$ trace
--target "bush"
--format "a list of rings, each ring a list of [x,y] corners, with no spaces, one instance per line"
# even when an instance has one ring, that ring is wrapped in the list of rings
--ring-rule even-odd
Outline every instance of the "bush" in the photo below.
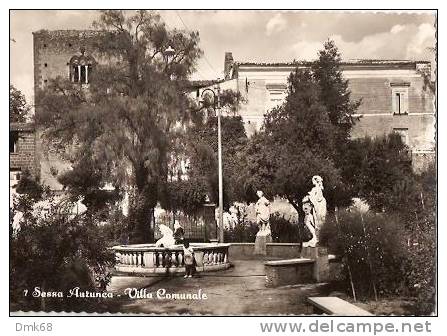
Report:
[[[381,295],[402,294],[407,294],[406,288],[406,278],[404,266],[407,255],[406,236],[403,223],[398,217],[387,214],[375,214],[370,212],[363,214],[358,212],[340,211],[337,216],[329,217],[321,232],[321,244],[328,246],[332,253],[342,256],[347,289],[352,290],[349,281],[352,280],[357,298],[370,298]]]
[[[72,217],[62,214],[58,206],[53,203],[50,198],[47,210],[41,212],[36,210],[23,213],[23,217],[18,230],[11,232],[10,243],[10,300],[14,310],[67,311],[94,311],[99,301],[86,298],[66,297],[68,290],[74,287],[80,287],[81,291],[92,291],[103,290],[110,278],[108,268],[113,266],[114,256],[107,248],[103,230],[95,220],[85,214]],[[31,294],[37,286],[46,292],[64,292],[65,298],[35,298]],[[33,208],[31,204],[25,208]],[[98,278],[101,283],[95,283]]]
[[[418,304],[415,314],[430,314],[434,312],[436,303],[436,252],[437,248],[436,239],[436,222],[437,200],[436,196],[437,178],[435,165],[432,165],[427,171],[416,177],[416,182],[418,186],[418,193],[411,198],[415,201],[405,210],[404,217],[407,221],[409,246],[406,264],[406,273],[409,291],[411,295],[417,299]]]
[[[272,241],[278,243],[296,243],[301,242],[300,233],[301,231],[298,223],[293,223],[288,220],[282,215],[278,213],[275,213],[270,216],[270,223],[272,235]]]
[[[270,216],[270,222],[272,238],[273,242],[280,243],[292,243],[301,242],[300,235],[299,225],[291,222],[278,213],[275,213]],[[225,230],[225,242],[244,242],[251,243],[255,241],[256,235],[259,230],[258,225],[253,222],[245,222],[238,224],[236,224],[234,228]]]
[[[226,229],[224,232],[224,242],[242,242],[251,243],[255,241],[255,238],[258,231],[258,224],[251,222],[245,222],[240,224],[236,224],[233,229]]]

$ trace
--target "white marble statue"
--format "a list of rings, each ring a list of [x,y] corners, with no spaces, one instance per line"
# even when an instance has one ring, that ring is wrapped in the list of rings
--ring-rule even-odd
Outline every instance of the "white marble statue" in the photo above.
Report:
[[[160,233],[161,231],[162,237],[158,239],[155,245],[157,247],[170,247],[175,245],[175,240],[173,235],[173,231],[167,226],[163,224],[160,224],[159,227]]]
[[[303,200],[304,221],[304,225],[307,226],[307,227],[312,234],[312,239],[306,242],[303,242],[303,247],[316,247],[316,245],[318,241],[316,230],[313,213],[313,206],[308,196],[306,196]]]
[[[270,201],[266,198],[261,190],[257,191],[258,200],[255,205],[256,215],[256,220],[259,227],[258,236],[264,236],[271,235],[271,231],[269,222],[270,214]]]
[[[313,206],[313,212],[315,223],[317,230],[325,223],[327,208],[326,200],[323,195],[323,179],[317,175],[312,177],[312,183],[315,185],[309,193],[309,198]]]
[[[324,198],[323,191],[323,180],[321,176],[316,175],[312,177],[312,182],[314,186],[308,194],[303,199],[303,209],[306,214],[307,218],[305,216],[305,224],[309,227],[311,223],[313,227],[311,231],[314,236],[312,240],[307,243],[307,246],[311,246],[314,247],[318,243],[320,230],[326,219],[327,209],[326,199]],[[310,213],[311,211],[312,218],[309,217]]]

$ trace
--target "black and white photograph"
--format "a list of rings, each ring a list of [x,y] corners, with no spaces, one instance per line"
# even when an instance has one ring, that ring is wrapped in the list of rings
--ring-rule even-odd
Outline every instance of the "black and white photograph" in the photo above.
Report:
[[[75,314],[137,316],[438,316],[437,252],[438,169],[437,116],[438,10],[319,10],[55,9],[9,9],[9,316]]]

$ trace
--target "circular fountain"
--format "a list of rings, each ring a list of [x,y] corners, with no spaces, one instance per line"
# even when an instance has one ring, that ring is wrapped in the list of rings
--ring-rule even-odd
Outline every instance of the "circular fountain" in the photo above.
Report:
[[[135,245],[121,245],[111,248],[115,251],[116,261],[115,269],[120,273],[137,274],[161,274],[180,273],[185,272],[185,269],[182,245],[175,245],[167,247],[156,246],[156,244],[137,244]],[[228,251],[230,244],[210,243],[191,243],[191,247],[193,248],[196,262],[196,272],[206,272],[226,269],[230,267],[229,256]]]

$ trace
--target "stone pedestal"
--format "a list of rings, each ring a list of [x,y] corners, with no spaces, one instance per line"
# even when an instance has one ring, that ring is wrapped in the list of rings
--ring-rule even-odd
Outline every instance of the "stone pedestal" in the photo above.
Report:
[[[314,266],[314,278],[316,282],[324,282],[328,281],[329,277],[329,262],[327,248],[323,247],[307,247],[302,249],[301,258],[307,258],[311,259],[315,261]]]
[[[203,218],[205,226],[204,239],[205,242],[216,242],[218,241],[217,230],[217,225],[215,217],[215,209],[216,205],[214,204],[204,204],[203,209]]]
[[[257,235],[256,237],[254,250],[254,254],[257,255],[266,255],[267,253],[266,244],[272,242],[272,238],[270,234],[266,235]]]

